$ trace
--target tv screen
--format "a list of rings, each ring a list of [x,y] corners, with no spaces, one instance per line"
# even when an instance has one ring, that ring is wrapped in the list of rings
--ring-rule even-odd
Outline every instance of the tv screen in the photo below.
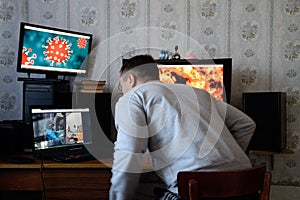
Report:
[[[224,101],[230,103],[231,87],[232,59],[230,58],[222,58],[220,59],[207,59],[199,60],[195,59],[191,60],[157,60],[160,76],[160,81],[167,83],[177,83],[189,85],[198,88],[203,89],[207,91],[218,100]]]
[[[46,74],[46,78],[52,78],[57,79],[58,75],[71,76],[82,75],[86,75],[88,68],[87,59],[91,50],[92,38],[92,34],[72,31],[32,24],[21,22],[20,26],[17,71],[20,72]]]

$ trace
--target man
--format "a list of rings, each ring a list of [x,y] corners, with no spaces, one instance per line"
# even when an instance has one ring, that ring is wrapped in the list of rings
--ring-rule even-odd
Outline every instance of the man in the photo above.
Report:
[[[207,170],[231,170],[251,167],[251,163],[245,152],[255,129],[255,123],[241,111],[228,104],[214,99],[208,92],[182,84],[164,84],[159,81],[159,71],[153,58],[148,55],[139,55],[128,60],[122,67],[120,71],[120,84],[124,95],[120,98],[116,106],[116,113],[115,122],[118,133],[115,145],[114,162],[112,172],[110,195],[110,200],[134,199],[140,175],[143,171],[143,162],[145,154],[151,156],[154,170],[166,185],[168,190],[177,194],[177,175],[178,171]]]

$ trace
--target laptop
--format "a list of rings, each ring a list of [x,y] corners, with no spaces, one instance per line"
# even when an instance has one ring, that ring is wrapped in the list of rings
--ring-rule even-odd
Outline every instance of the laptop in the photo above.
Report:
[[[39,159],[52,160],[64,162],[72,162],[93,159],[93,157],[86,148],[86,145],[92,144],[92,133],[90,123],[90,112],[89,108],[73,108],[69,106],[37,105],[32,105],[30,108],[31,124],[33,132],[34,143],[33,152],[35,158]]]

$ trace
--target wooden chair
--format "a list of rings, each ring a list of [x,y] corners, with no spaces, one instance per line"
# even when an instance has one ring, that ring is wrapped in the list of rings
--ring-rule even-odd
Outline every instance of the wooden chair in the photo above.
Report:
[[[179,172],[177,176],[179,196],[185,199],[194,200],[214,198],[217,199],[225,199],[227,198],[238,199],[238,197],[244,197],[240,199],[250,199],[269,200],[270,189],[271,181],[271,174],[266,171],[266,164],[262,164],[250,168],[241,170],[227,171],[202,172],[196,171],[185,171]]]

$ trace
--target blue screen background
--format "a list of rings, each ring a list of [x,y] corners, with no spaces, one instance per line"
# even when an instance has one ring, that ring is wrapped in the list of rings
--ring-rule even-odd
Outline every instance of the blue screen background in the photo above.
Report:
[[[32,52],[28,54],[29,58],[33,54],[34,54],[38,55],[36,59],[34,59],[34,63],[33,66],[41,66],[50,67],[51,61],[45,60],[46,56],[43,52],[47,49],[42,47],[44,46],[48,46],[47,42],[48,38],[52,38],[52,39],[59,35],[59,39],[64,39],[68,40],[68,44],[72,44],[69,49],[73,51],[69,60],[65,62],[66,66],[65,67],[63,63],[60,63],[57,67],[55,62],[53,65],[54,68],[58,68],[79,69],[84,69],[87,67],[85,66],[80,67],[88,55],[89,51],[90,39],[86,39],[87,43],[87,45],[83,48],[79,48],[77,44],[77,41],[80,37],[69,36],[50,33],[40,31],[32,30],[25,30],[24,33],[23,47],[27,49],[31,48]]]

